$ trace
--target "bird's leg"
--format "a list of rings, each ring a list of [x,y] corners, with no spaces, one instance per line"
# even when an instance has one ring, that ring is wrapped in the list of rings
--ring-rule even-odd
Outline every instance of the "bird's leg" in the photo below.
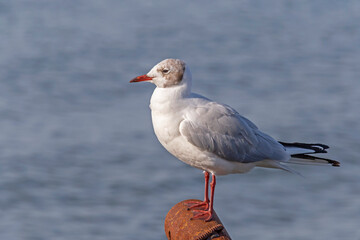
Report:
[[[209,206],[208,187],[209,189],[209,172],[205,171],[204,172],[205,184],[204,201],[200,202],[200,203],[196,201],[197,202],[193,201],[187,202],[188,210],[198,208],[205,210],[207,210]]]
[[[194,210],[192,211],[197,212],[199,213],[195,215],[190,219],[201,219],[206,221],[210,221],[212,218],[213,212],[214,194],[216,182],[216,177],[213,173],[212,176],[212,182],[210,183],[211,189],[211,193],[209,205],[208,209],[204,210]]]

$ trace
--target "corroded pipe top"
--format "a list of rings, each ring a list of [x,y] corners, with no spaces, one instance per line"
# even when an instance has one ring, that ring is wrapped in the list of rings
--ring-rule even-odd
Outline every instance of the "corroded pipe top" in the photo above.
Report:
[[[193,217],[193,212],[189,210],[186,204],[189,201],[193,202],[196,201],[202,202],[199,200],[189,199],[191,200],[185,200],[175,205],[168,213],[165,220],[165,231],[166,235],[169,240],[205,240],[209,239],[216,240],[232,240],[218,217],[215,212],[211,221],[207,222],[198,219],[190,220],[191,217]]]

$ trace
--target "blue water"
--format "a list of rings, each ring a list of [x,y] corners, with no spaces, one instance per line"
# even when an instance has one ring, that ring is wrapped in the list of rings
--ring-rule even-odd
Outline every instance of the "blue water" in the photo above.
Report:
[[[179,201],[190,198],[203,198],[203,176],[201,172],[178,161],[163,149],[153,133],[148,105],[154,87],[150,84],[128,84],[129,80],[138,75],[144,74],[155,64],[165,58],[180,58],[185,60],[192,69],[194,91],[230,105],[257,124],[262,130],[283,141],[323,142],[331,146],[328,157],[342,161],[342,168],[320,167],[295,167],[305,178],[277,170],[257,169],[248,174],[219,177],[216,190],[215,209],[233,238],[251,240],[360,239],[360,183],[360,5],[359,1],[285,1],[248,0],[240,1],[181,1],[49,0],[14,0],[0,1],[0,239],[13,240],[60,240],[165,239],[163,224],[167,211]]]

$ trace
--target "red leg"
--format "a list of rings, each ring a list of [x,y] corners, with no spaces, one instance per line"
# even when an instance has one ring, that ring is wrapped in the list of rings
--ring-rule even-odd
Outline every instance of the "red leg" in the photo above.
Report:
[[[205,183],[204,201],[199,203],[200,202],[188,202],[188,210],[196,208],[200,208],[204,210],[207,210],[209,206],[208,188],[209,182],[209,173],[206,171],[204,171]]]
[[[199,212],[191,219],[202,219],[206,221],[210,221],[212,217],[213,213],[213,212],[214,194],[216,182],[216,177],[213,173],[212,178],[212,182],[210,183],[211,189],[210,204],[208,209],[204,210],[192,210],[195,212]]]

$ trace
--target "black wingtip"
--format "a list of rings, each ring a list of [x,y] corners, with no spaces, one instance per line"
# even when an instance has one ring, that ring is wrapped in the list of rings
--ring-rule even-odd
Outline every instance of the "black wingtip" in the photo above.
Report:
[[[303,159],[316,160],[323,160],[328,162],[332,166],[336,167],[340,167],[340,162],[338,162],[338,161],[325,158],[317,157],[311,155],[303,154],[294,154],[296,155],[292,155],[292,157],[297,158]]]
[[[306,143],[301,143],[297,142],[289,143],[279,141],[279,143],[283,145],[285,147],[296,147],[300,148],[309,149],[314,151],[314,153],[326,153],[328,152],[324,149],[328,149],[329,147],[329,146],[324,144],[318,143],[310,143],[312,144]]]
[[[336,167],[340,167],[340,162],[338,162],[334,160],[333,159],[334,163],[333,161],[332,166]]]

